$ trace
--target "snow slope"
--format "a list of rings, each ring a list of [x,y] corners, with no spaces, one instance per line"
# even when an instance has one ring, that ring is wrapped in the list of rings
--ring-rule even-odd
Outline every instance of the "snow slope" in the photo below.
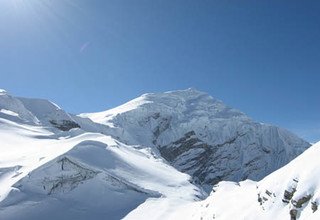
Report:
[[[317,209],[320,201],[320,164],[319,160],[320,150],[320,141],[307,150],[301,155],[287,165],[264,178],[263,180],[256,182],[247,180],[239,183],[233,182],[221,182],[213,188],[211,195],[205,200],[200,202],[194,203],[181,208],[174,215],[173,219],[230,219],[244,219],[248,220],[261,219],[294,219],[305,220],[320,219],[320,211]]]
[[[70,115],[63,110],[57,105],[47,100],[39,99],[35,99],[14,97],[9,94],[4,90],[0,90],[0,118],[8,119],[8,120],[24,124],[35,125],[41,125],[54,130],[58,129],[61,130],[69,130],[73,128],[80,127],[73,119]]]
[[[16,124],[1,120],[0,132],[1,140],[5,140],[6,145],[1,145],[0,168],[1,199],[5,198],[0,204],[0,213],[1,219],[35,219],[45,214],[49,216],[45,219],[86,219],[91,218],[98,219],[106,215],[110,215],[109,219],[118,219],[123,217],[133,209],[150,197],[165,196],[158,203],[170,208],[170,203],[179,204],[193,201],[201,195],[198,188],[194,186],[188,181],[190,177],[177,171],[173,168],[151,154],[147,149],[136,146],[128,146],[120,143],[109,136],[91,133],[78,134],[74,137],[71,131],[58,136],[30,126],[22,127]]]
[[[0,93],[0,109],[1,109],[0,113],[0,117],[3,118],[22,123],[26,123],[39,124],[39,120],[27,109],[19,99],[8,94],[5,90],[1,90]]]

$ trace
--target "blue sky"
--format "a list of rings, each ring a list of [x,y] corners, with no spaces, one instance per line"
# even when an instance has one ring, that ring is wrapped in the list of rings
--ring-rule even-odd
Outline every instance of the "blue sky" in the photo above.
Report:
[[[47,0],[0,0],[0,86],[15,95],[50,99],[68,111],[74,113],[99,111],[114,107],[147,92],[159,92],[193,87],[206,92],[230,105],[243,111],[256,120],[281,126],[291,130],[310,141],[320,140],[320,15],[320,3],[316,1],[273,0],[269,1],[260,1],[168,0],[63,0],[59,1]]]

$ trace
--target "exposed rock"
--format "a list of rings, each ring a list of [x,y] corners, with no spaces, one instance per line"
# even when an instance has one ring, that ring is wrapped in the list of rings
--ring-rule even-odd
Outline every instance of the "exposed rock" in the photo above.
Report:
[[[284,196],[282,200],[284,203],[289,203],[293,196],[296,191],[296,188],[292,188],[292,189],[291,191],[285,190],[284,192]]]
[[[258,197],[258,201],[260,205],[263,205],[263,201],[261,197],[260,193],[257,194]]]
[[[202,185],[202,184],[213,185],[223,180],[235,180],[234,176],[240,169],[238,165],[232,163],[232,167],[223,165],[222,161],[226,161],[227,164],[229,160],[236,160],[235,155],[228,154],[227,148],[234,144],[239,139],[246,135],[245,133],[238,133],[233,137],[220,144],[213,145],[209,145],[199,138],[195,131],[189,131],[182,138],[164,147],[159,147],[159,151],[164,158],[180,171],[185,172],[192,176],[195,182]],[[256,169],[253,164],[257,162],[259,158],[256,158],[243,165],[247,167],[247,172],[252,169]],[[238,154],[236,150],[234,154]],[[247,179],[243,177],[240,179]]]
[[[62,171],[59,175],[52,178],[50,177],[45,177],[45,178],[42,183],[43,183],[43,189],[47,191],[49,195],[53,193],[63,191],[61,192],[69,191],[73,190],[75,188],[82,182],[90,179],[97,175],[99,172],[86,168],[72,161],[69,158],[65,157],[58,161],[61,167],[61,171]]]
[[[312,208],[313,213],[317,211],[318,207],[318,205],[316,201],[310,203],[313,204],[311,206],[311,210]]]
[[[200,147],[204,148],[206,147],[204,143],[196,137],[195,132],[191,131],[187,133],[180,139],[167,146],[166,146],[159,148],[159,150],[161,154],[168,162],[172,162],[178,157],[184,153],[189,151],[191,149],[196,147]]]
[[[158,125],[153,129],[153,133],[154,137],[153,144],[156,144],[158,139],[159,135],[167,129],[169,128],[171,119],[170,117],[160,117],[160,113],[155,113],[157,114],[152,115],[152,118],[156,120],[158,120]]]
[[[306,195],[308,196],[305,196],[301,198],[296,201],[297,200],[292,200],[291,202],[293,205],[294,206],[297,208],[301,208],[303,205],[304,204],[310,200],[311,199],[311,195]]]
[[[80,125],[73,121],[69,120],[64,120],[57,122],[59,121],[53,120],[48,121],[55,127],[63,131],[68,131],[74,128],[80,128]]]
[[[296,220],[297,218],[298,210],[294,209],[292,209],[291,208],[290,213],[291,220]]]
[[[269,196],[271,197],[272,193],[270,191],[266,190],[265,193]]]

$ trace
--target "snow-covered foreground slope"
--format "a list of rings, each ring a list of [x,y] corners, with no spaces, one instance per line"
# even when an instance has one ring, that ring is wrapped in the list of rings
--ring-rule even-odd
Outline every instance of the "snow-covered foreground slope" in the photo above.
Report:
[[[137,144],[151,147],[177,169],[192,176],[194,181],[210,191],[213,185],[222,180],[240,181],[246,179],[260,180],[268,174],[286,164],[311,145],[286,130],[273,126],[255,122],[243,113],[229,107],[205,93],[192,89],[185,90],[154,94],[146,94],[119,107],[104,112],[84,114],[79,116],[87,117],[100,124],[110,126],[110,131],[120,140],[129,144]]]
[[[319,160],[320,150],[320,141],[307,150],[301,155],[284,167],[271,174],[262,180],[258,182],[247,180],[239,183],[233,182],[221,182],[213,188],[211,195],[204,201],[193,203],[179,209],[173,216],[177,219],[227,219],[244,219],[248,220],[263,219],[277,219],[281,220],[285,219],[316,220],[320,219],[319,203],[320,201],[320,164]]]
[[[179,172],[159,159],[154,157],[151,152],[138,146],[128,146],[118,142],[109,136],[91,133],[80,133],[80,131],[64,132],[59,135],[50,133],[37,127],[29,126],[23,126],[1,119],[0,124],[1,147],[0,164],[0,186],[1,191],[0,218],[8,220],[13,219],[40,219],[43,215],[47,219],[105,219],[118,219],[122,218],[139,205],[144,202],[143,212],[135,214],[135,216],[150,212],[156,218],[155,210],[161,207],[161,211],[157,213],[160,219],[171,213],[169,209],[198,199],[201,195],[200,190],[189,182],[189,176]],[[151,206],[156,203],[157,207]]]
[[[191,206],[185,213],[194,211],[198,201],[207,195],[203,190],[209,191],[214,183],[224,180],[260,179],[288,162],[309,147],[308,143],[285,130],[272,126],[256,123],[239,111],[225,106],[222,102],[196,90],[190,89],[179,91],[156,94],[146,94],[117,108],[105,112],[84,114],[77,116],[69,114],[55,104],[46,100],[15,97],[0,89],[0,219],[10,220],[53,219],[177,219],[176,210]],[[229,184],[230,190],[235,184]],[[184,218],[192,215],[178,216]]]

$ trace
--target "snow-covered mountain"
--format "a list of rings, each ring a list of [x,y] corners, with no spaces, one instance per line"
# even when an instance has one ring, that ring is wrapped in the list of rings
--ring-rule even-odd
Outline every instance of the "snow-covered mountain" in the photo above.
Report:
[[[255,122],[243,113],[229,107],[205,93],[192,89],[156,94],[146,94],[117,108],[103,112],[80,115],[89,118],[95,122],[112,127],[120,141],[130,144],[137,144],[151,147],[176,168],[182,172],[190,174],[195,182],[210,191],[213,185],[222,180],[238,181],[246,179],[259,180],[268,174],[286,164],[311,145],[286,130],[273,126]]]
[[[47,100],[40,99],[22,98],[14,97],[8,94],[5,90],[0,90],[0,117],[6,119],[16,122],[24,124],[35,125],[43,126],[49,128],[51,127],[66,131],[75,128],[80,126],[73,120],[69,114],[64,111],[57,105]]]
[[[259,180],[287,163],[308,148],[309,144],[288,131],[276,127],[255,122],[240,111],[233,109],[204,93],[191,89],[157,94],[146,94],[123,105],[105,112],[74,115],[67,113],[55,104],[46,100],[15,97],[1,89],[0,96],[0,219],[84,219],[175,219],[176,211],[188,205],[194,207],[194,202],[203,199],[215,184],[223,180],[238,181],[248,179]]]
[[[248,180],[241,182],[221,182],[214,187],[212,193],[206,200],[187,205],[179,209],[173,217],[177,219],[201,219],[205,220],[218,219],[244,219],[249,220],[262,219],[269,220],[267,219],[284,220],[282,219],[316,220],[320,219],[319,202],[320,204],[320,164],[319,160],[320,150],[320,141],[307,150],[301,155],[282,168],[269,175],[262,180],[258,182]]]
[[[152,151],[148,148],[137,145],[125,145],[109,135],[103,134],[101,130],[107,131],[108,129],[94,123],[87,119],[83,119],[67,114],[53,103],[42,100],[16,98],[2,91],[0,128],[0,219],[10,220],[37,219],[118,219],[123,218],[134,209],[137,212],[130,214],[136,216],[152,216],[159,219],[165,218],[172,208],[202,198],[204,193],[199,188],[190,183],[190,176],[183,174],[164,162],[162,158],[155,157]],[[83,129],[94,130],[96,127],[97,132],[89,132]],[[156,207],[162,207],[161,211],[156,212]],[[70,124],[78,126],[64,127]]]

